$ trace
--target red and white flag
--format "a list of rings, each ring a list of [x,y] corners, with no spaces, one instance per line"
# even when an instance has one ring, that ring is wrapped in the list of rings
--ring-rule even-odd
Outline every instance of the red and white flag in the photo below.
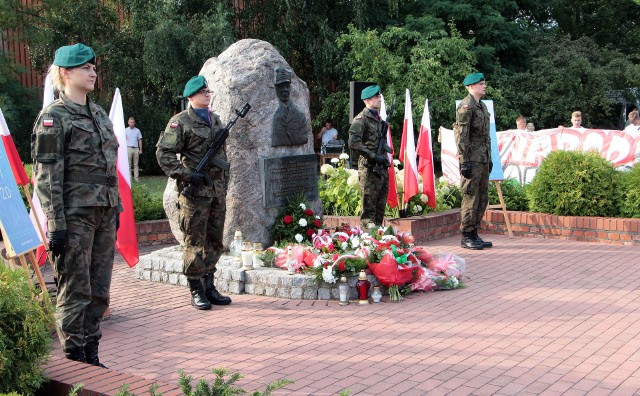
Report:
[[[416,148],[415,144],[411,102],[409,89],[406,89],[405,109],[405,113],[402,138],[400,152],[400,159],[404,165],[404,203],[408,202],[412,197],[418,194],[418,175],[416,161]]]
[[[430,116],[428,104],[428,99],[426,99],[418,140],[417,154],[419,158],[417,170],[422,177],[423,184],[422,193],[428,197],[427,205],[435,209],[436,205],[435,178],[433,159],[432,142],[430,123]]]
[[[29,179],[26,173],[18,153],[1,109],[0,110],[0,133],[2,140],[16,183],[23,186],[29,184]]]
[[[392,208],[398,207],[399,202],[398,201],[396,180],[395,175],[395,168],[393,165],[393,161],[394,149],[393,145],[391,132],[389,123],[388,125],[387,132],[387,143],[392,150],[392,153],[388,153],[388,158],[391,165],[388,169],[389,185],[388,195],[387,200],[387,204]],[[386,121],[387,119],[386,104],[385,106],[384,96],[381,95],[381,100],[382,98],[380,113],[381,119]]]
[[[118,179],[120,196],[124,210],[120,215],[120,227],[117,233],[116,247],[130,267],[135,266],[139,261],[139,254],[135,220],[132,198],[130,172],[127,154],[127,149],[125,129],[125,123],[121,97],[119,88],[116,88],[109,115],[114,127],[114,131],[119,144],[117,163]]]

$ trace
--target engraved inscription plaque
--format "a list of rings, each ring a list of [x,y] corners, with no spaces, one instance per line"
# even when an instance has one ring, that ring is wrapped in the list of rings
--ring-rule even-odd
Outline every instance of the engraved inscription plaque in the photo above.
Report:
[[[260,174],[262,186],[263,198],[263,203],[264,207],[272,207],[285,205],[288,199],[299,193],[304,194],[307,200],[311,201],[318,198],[318,162],[316,154],[309,154],[305,155],[299,155],[268,158],[264,158],[260,160]]]

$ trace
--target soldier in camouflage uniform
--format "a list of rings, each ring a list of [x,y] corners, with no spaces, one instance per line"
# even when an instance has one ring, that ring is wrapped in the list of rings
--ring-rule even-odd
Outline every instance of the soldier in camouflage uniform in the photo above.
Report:
[[[93,90],[96,79],[94,50],[86,46],[78,44],[58,48],[50,70],[55,86],[60,92],[58,99],[41,111],[35,123],[32,138],[32,155],[34,162],[35,188],[47,218],[49,246],[54,258],[54,267],[58,282],[56,326],[61,344],[67,358],[103,367],[98,359],[98,346],[101,336],[100,321],[108,305],[118,218],[122,208],[118,189],[116,164],[118,145],[111,122],[103,109],[88,98],[87,94]]]
[[[231,298],[219,294],[214,285],[214,273],[223,249],[222,239],[226,208],[226,196],[229,166],[224,149],[219,151],[208,169],[202,173],[195,172],[196,167],[207,151],[210,143],[224,126],[217,115],[209,110],[210,92],[203,76],[195,76],[186,84],[183,94],[189,101],[188,109],[172,117],[161,135],[157,144],[157,159],[160,166],[169,177],[176,179],[179,192],[189,184],[196,186],[193,200],[180,194],[178,200],[180,230],[184,233],[183,254],[184,267],[183,271],[189,282],[191,293],[191,303],[196,309],[205,310],[211,309],[211,305],[227,305],[231,303]],[[175,155],[180,153],[180,159]]]
[[[386,154],[378,154],[378,148],[381,140],[386,138],[383,122],[380,118],[379,112],[381,104],[381,96],[380,87],[376,85],[365,88],[361,94],[361,98],[365,103],[365,109],[355,116],[349,131],[349,146],[358,156],[358,168],[362,210],[361,217],[361,226],[368,227],[372,223],[378,226],[382,225],[388,193],[389,183],[387,168],[390,164]],[[386,152],[392,152],[385,142],[384,147]],[[379,172],[373,172],[376,165]]]
[[[461,209],[461,224],[460,229],[462,234],[461,247],[478,250],[492,246],[492,242],[484,241],[478,236],[477,231],[488,203],[488,183],[492,165],[491,158],[491,148],[489,126],[490,116],[486,105],[479,100],[485,95],[486,85],[483,73],[474,73],[466,77],[463,82],[469,93],[467,97],[462,100],[456,111],[456,121],[454,125],[454,129],[460,163],[462,200]]]

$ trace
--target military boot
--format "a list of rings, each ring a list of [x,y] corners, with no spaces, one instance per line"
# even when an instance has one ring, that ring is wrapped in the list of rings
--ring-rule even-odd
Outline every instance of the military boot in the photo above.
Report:
[[[482,250],[484,247],[482,243],[478,240],[474,238],[473,233],[474,232],[463,232],[462,234],[461,247],[474,250]]]
[[[473,234],[474,238],[481,242],[483,246],[483,248],[489,248],[493,246],[492,242],[488,241],[484,241],[481,237],[478,236],[477,229],[474,229]]]
[[[188,279],[189,284],[191,293],[191,303],[196,309],[201,310],[207,310],[211,309],[211,305],[206,296],[203,288],[200,279]]]
[[[86,358],[86,363],[99,367],[104,368],[108,368],[101,363],[100,363],[98,355],[98,350],[99,342],[88,342],[85,346],[84,350]]]
[[[65,353],[65,357],[70,360],[78,361],[79,362],[86,363],[85,351],[82,349],[77,349],[79,350],[75,350],[67,351]]]
[[[221,295],[217,290],[214,285],[214,277],[213,273],[206,273],[203,278],[205,291],[205,295],[209,302],[214,305],[229,305],[232,301],[230,297]]]

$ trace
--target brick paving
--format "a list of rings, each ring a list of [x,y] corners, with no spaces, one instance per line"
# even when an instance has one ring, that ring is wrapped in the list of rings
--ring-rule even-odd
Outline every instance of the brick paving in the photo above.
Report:
[[[275,393],[281,395],[335,395],[348,388],[352,395],[517,395],[625,395],[640,394],[640,247],[530,238],[490,236],[496,247],[482,251],[460,249],[458,237],[435,241],[425,246],[431,253],[452,252],[466,259],[468,270],[465,289],[411,295],[395,305],[385,297],[382,304],[339,306],[336,301],[302,301],[243,295],[233,296],[233,305],[200,312],[190,307],[187,288],[138,280],[118,255],[112,287],[111,318],[104,322],[100,358],[109,368],[152,381],[177,384],[179,368],[196,379],[212,379],[211,368],[223,367],[243,374],[237,384],[247,390],[263,389],[266,384],[282,377],[296,381]],[[57,343],[53,354],[59,358],[62,354]],[[144,247],[143,254],[154,247]]]

